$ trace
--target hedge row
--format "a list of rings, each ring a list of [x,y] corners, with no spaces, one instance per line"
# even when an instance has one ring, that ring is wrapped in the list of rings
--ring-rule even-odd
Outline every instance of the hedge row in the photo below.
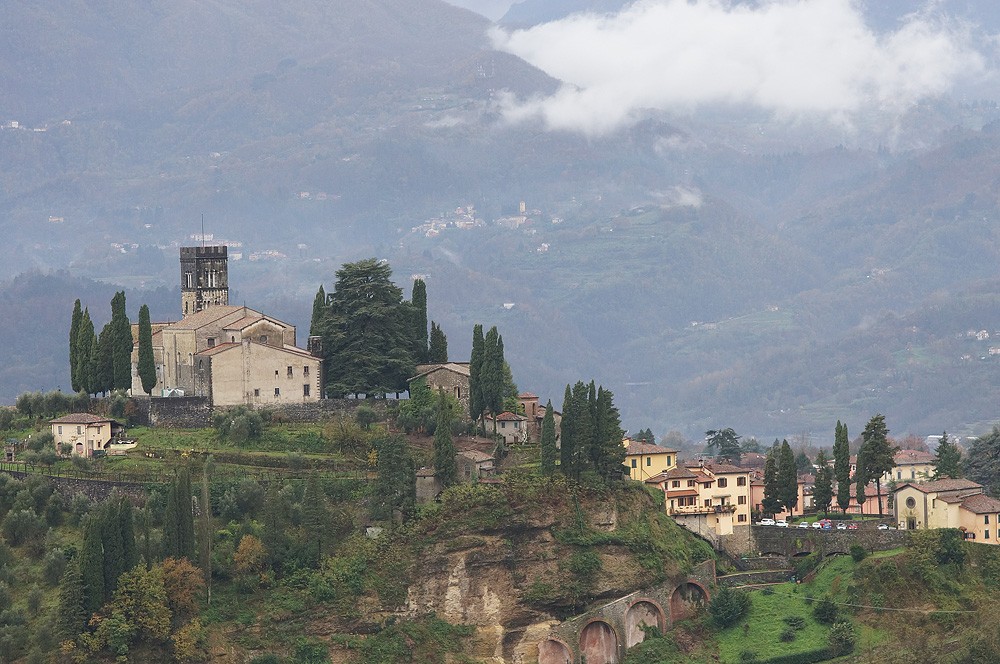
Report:
[[[814,664],[832,659],[834,656],[830,653],[829,648],[824,648],[773,657],[765,659],[760,659],[750,660],[755,664]]]

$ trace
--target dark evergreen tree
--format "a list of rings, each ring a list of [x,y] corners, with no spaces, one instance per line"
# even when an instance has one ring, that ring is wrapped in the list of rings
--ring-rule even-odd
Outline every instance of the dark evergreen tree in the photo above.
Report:
[[[434,435],[433,456],[435,475],[443,487],[448,487],[458,482],[458,471],[456,459],[456,451],[453,443],[451,431],[452,415],[450,405],[443,390],[439,389],[438,406],[438,417]]]
[[[328,539],[328,515],[326,505],[326,496],[321,487],[317,473],[311,473],[308,477],[303,495],[302,508],[302,528],[304,533],[305,553],[305,560],[313,567],[317,567],[322,559]]]
[[[414,349],[414,358],[417,363],[423,363],[428,361],[428,325],[427,306],[426,283],[421,279],[415,279],[412,286],[410,303],[412,308],[412,326],[411,337]]]
[[[794,455],[787,441],[783,439],[780,449],[777,468],[779,491],[779,498],[785,509],[792,513],[798,504],[798,485],[796,467]]]
[[[499,345],[500,337],[497,329],[494,325],[486,334],[484,342],[484,352],[480,377],[480,383],[483,396],[485,410],[489,412],[493,418],[493,433],[496,434],[496,416],[502,412],[503,398],[503,362],[502,351]]]
[[[778,448],[773,448],[768,454],[765,462],[764,475],[764,496],[762,500],[761,509],[764,514],[773,516],[781,511],[782,503],[778,475],[778,456],[779,452]]]
[[[837,484],[836,501],[842,512],[846,512],[851,503],[850,484],[851,469],[850,464],[850,453],[847,426],[838,420],[835,435],[835,441],[833,449],[834,465],[834,474]]]
[[[111,387],[117,390],[127,390],[131,388],[131,354],[134,346],[130,323],[126,310],[126,296],[124,291],[119,291],[112,300],[111,339],[113,361]]]
[[[79,392],[83,387],[79,375],[79,369],[77,361],[78,354],[77,339],[79,335],[83,319],[83,313],[80,300],[76,298],[71,318],[71,323],[69,339],[69,358],[70,364],[71,384],[73,392]]]
[[[276,570],[281,570],[288,558],[289,540],[287,533],[290,527],[290,522],[286,508],[286,502],[280,492],[280,486],[278,482],[269,482],[265,496],[262,523],[261,540],[267,552],[271,566]]]
[[[373,515],[382,519],[390,519],[397,515],[404,521],[410,518],[414,512],[416,496],[415,490],[416,482],[415,465],[404,440],[396,436],[389,436],[376,443],[377,458],[377,475],[373,492]]]
[[[649,427],[645,429],[641,430],[635,435],[634,440],[648,444],[656,444],[655,437],[653,433]]]
[[[596,439],[595,443],[597,450],[595,468],[596,472],[607,482],[621,480],[625,472],[624,463],[626,450],[623,444],[624,432],[621,427],[620,414],[613,402],[613,393],[609,390],[599,387],[597,392],[596,407]]]
[[[96,395],[104,391],[106,387],[106,379],[107,373],[103,370],[108,366],[106,361],[110,356],[107,352],[107,343],[101,344],[99,336],[95,335],[92,339],[91,350],[89,354],[88,380],[91,393]]]
[[[407,379],[413,375],[415,364],[411,337],[412,323],[412,307],[402,299],[402,291],[390,281],[391,267],[383,261],[370,259],[346,264],[338,271],[334,290],[328,297],[328,307],[320,325],[326,362],[328,393],[333,396],[360,393],[372,395],[407,390]]]
[[[446,336],[440,327],[432,320],[431,326],[429,354],[428,361],[432,363],[443,363],[448,362],[448,348]]]
[[[482,378],[483,362],[485,354],[485,341],[481,324],[475,324],[473,331],[473,336],[470,360],[470,392],[469,396],[470,412],[470,418],[474,421],[481,421],[486,409],[483,393]]]
[[[944,432],[938,445],[935,451],[935,458],[933,462],[934,467],[933,480],[950,478],[958,480],[961,476],[961,452],[955,443],[950,440],[946,432]]]
[[[581,381],[573,385],[572,396],[573,403],[572,416],[574,420],[573,427],[573,441],[574,457],[573,466],[578,478],[583,471],[594,469],[593,462],[593,451],[595,435],[594,409],[590,408],[590,387]]]
[[[103,535],[104,524],[101,511],[97,510],[87,517],[84,527],[83,540],[79,555],[79,568],[81,573],[84,598],[84,608],[88,616],[100,610],[106,599],[104,564]]]
[[[92,366],[97,373],[91,376],[95,383],[96,392],[109,393],[114,388],[114,334],[111,323],[107,323],[104,327],[97,339],[97,352],[96,357],[92,359]]]
[[[799,474],[806,473],[811,473],[813,469],[811,461],[804,450],[799,450],[795,455],[795,459],[796,469]]]
[[[991,432],[979,437],[974,440],[965,456],[964,467],[964,472],[967,479],[977,482],[983,485],[991,496],[1000,496],[1000,427],[995,425]]]
[[[89,394],[96,394],[95,390],[91,389],[91,355],[95,353],[96,340],[94,326],[89,314],[89,309],[85,308],[77,337],[76,368],[77,379],[81,389]]]
[[[86,628],[90,613],[87,608],[84,581],[80,568],[80,558],[69,563],[60,581],[59,590],[58,621],[58,634],[61,640],[72,640]]]
[[[540,441],[541,471],[544,476],[551,476],[555,471],[557,456],[555,425],[552,404],[550,399],[546,406],[546,411],[542,422],[541,437]]]
[[[817,510],[822,511],[828,514],[833,498],[833,470],[830,466],[827,458],[825,452],[821,449],[818,454],[816,460],[817,469],[813,495],[814,495],[814,503]]]
[[[863,506],[867,499],[866,488],[870,480],[870,476],[867,469],[866,449],[863,444],[857,453],[855,476],[854,475],[855,485],[855,501],[863,515]]]
[[[706,431],[706,448],[714,450],[717,458],[726,460],[730,463],[737,465],[740,463],[742,450],[739,442],[740,438],[731,427],[719,430],[712,430]]]
[[[138,323],[138,364],[137,369],[143,391],[150,395],[157,383],[157,379],[152,340],[152,334],[149,310],[147,305],[143,304],[140,309]]]
[[[125,571],[124,544],[122,533],[119,527],[116,500],[112,498],[105,502],[98,511],[101,528],[101,535],[103,546],[103,565],[105,602],[112,597],[116,589],[119,576]]]
[[[865,452],[866,469],[868,477],[876,483],[879,514],[883,514],[883,507],[881,489],[881,483],[883,476],[890,473],[895,466],[895,454],[899,451],[899,447],[892,444],[888,437],[889,431],[886,426],[884,415],[878,414],[873,416],[866,426],[862,435]]]
[[[185,466],[180,471],[172,484],[168,493],[164,517],[163,538],[164,557],[186,558],[190,561],[196,560],[195,553],[194,523],[192,505],[192,494],[189,470]]]
[[[578,471],[575,465],[576,450],[574,449],[575,437],[574,427],[576,418],[575,414],[573,396],[571,388],[567,383],[562,408],[562,419],[560,425],[560,469],[563,475],[570,477],[578,477]]]
[[[321,336],[323,329],[322,323],[327,311],[327,297],[323,287],[321,284],[314,299],[309,334],[311,336]]]

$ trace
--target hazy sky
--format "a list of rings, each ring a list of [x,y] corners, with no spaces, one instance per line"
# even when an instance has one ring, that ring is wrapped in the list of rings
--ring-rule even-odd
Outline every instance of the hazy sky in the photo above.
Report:
[[[972,77],[984,72],[983,58],[973,48],[965,25],[922,14],[909,15],[894,32],[877,35],[866,26],[858,4],[847,0],[781,0],[752,7],[732,7],[718,0],[642,0],[615,16],[578,15],[513,33],[494,28],[491,36],[496,47],[519,56],[565,83],[555,95],[542,99],[506,101],[506,115],[513,120],[540,118],[550,127],[599,134],[628,123],[639,109],[653,108],[690,113],[705,105],[751,106],[781,115],[819,117],[843,124],[864,110],[901,111],[922,98],[947,92],[959,77]]]
[[[495,21],[499,19],[509,8],[513,4],[512,0],[445,0],[450,4],[472,10],[485,16]]]

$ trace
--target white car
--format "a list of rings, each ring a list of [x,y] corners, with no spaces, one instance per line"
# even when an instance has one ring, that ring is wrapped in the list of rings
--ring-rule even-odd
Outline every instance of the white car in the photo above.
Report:
[[[836,525],[836,529],[839,530],[847,530],[847,524],[843,522],[838,522]]]
[[[810,528],[810,526],[809,522],[803,521],[796,526],[801,529],[806,529]]]
[[[819,521],[817,521],[812,523],[811,527],[814,529],[821,529],[823,524]]]
[[[785,520],[777,520],[774,525],[778,527],[787,528],[789,523]]]
[[[770,518],[764,518],[759,521],[757,525],[764,526],[772,526],[776,525],[775,520]]]
[[[883,523],[879,523],[877,526],[878,531],[879,530],[889,530],[890,528],[887,524]]]

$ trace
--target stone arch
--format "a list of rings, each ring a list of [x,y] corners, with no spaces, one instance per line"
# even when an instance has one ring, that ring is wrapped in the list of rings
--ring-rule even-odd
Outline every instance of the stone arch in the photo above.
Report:
[[[645,640],[645,634],[641,626],[655,627],[659,629],[661,633],[666,630],[665,615],[659,604],[654,600],[647,598],[640,598],[632,602],[626,612],[625,619],[625,649],[631,648]]]
[[[579,652],[581,659],[589,664],[618,664],[620,660],[619,655],[620,643],[617,633],[609,623],[600,619],[593,619],[580,631]]]
[[[538,644],[538,664],[573,664],[574,658],[571,650],[567,644],[561,640],[555,637],[550,637]]]
[[[805,551],[798,551],[794,553],[792,557],[804,557],[810,555],[812,552],[808,550],[803,550]]]
[[[670,601],[671,620],[675,621],[692,616],[705,606],[709,600],[709,595],[706,589],[699,583],[693,581],[689,581],[679,585],[672,593]]]

